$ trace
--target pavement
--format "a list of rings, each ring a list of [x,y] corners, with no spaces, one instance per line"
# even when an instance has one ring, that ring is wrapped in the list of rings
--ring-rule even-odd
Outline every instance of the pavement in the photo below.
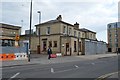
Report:
[[[0,67],[4,67],[17,66],[27,65],[42,64],[50,64],[59,63],[70,62],[77,61],[92,60],[96,59],[107,58],[117,56],[119,55],[115,54],[106,54],[92,55],[86,55],[72,56],[63,56],[55,58],[50,58],[52,59],[48,60],[48,55],[36,54],[31,54],[30,62],[27,61],[29,60],[22,60],[8,61],[4,61],[0,62],[1,66]]]

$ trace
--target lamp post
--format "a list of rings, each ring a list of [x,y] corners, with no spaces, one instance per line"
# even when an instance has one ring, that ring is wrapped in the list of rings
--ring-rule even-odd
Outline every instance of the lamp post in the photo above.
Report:
[[[30,62],[30,58],[31,48],[31,31],[32,19],[32,0],[31,0],[30,9],[30,25],[29,38],[29,49],[28,58],[28,62]]]
[[[118,36],[117,32],[118,34],[117,29],[117,21],[116,24],[116,35],[115,33],[116,37],[115,41],[116,45],[116,52],[118,55],[118,43],[117,40]]]
[[[38,30],[39,34],[38,33],[39,37],[39,42],[38,49],[39,51],[38,52],[40,55],[40,26],[39,28],[39,32]],[[38,11],[39,17],[39,25],[41,22],[41,11]]]

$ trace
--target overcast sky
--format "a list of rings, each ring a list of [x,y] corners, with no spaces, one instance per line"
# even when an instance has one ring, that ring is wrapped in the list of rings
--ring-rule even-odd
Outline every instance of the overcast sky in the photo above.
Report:
[[[34,25],[38,24],[39,20],[39,16],[37,12],[37,11],[41,11],[42,15],[41,16],[41,22],[44,22],[50,20],[57,19],[55,18],[59,15],[62,15],[63,21],[73,24],[76,22],[77,22],[80,24],[80,28],[86,28],[91,30],[95,32],[97,32],[97,39],[100,40],[107,42],[107,25],[108,23],[117,22],[118,20],[118,1],[120,0],[33,0],[33,11],[32,26],[32,30],[33,28],[35,32],[35,28]],[[0,22],[6,23],[14,25],[22,26],[22,34],[26,33],[25,32],[25,30],[29,29],[29,20],[30,4],[30,0],[2,0],[2,2],[0,4],[2,4],[1,8],[0,13],[2,13],[2,16],[0,16]]]

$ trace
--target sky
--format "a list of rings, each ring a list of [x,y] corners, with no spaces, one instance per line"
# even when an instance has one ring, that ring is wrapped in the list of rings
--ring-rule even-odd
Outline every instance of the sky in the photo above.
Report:
[[[99,41],[103,41],[107,42],[107,24],[115,22],[118,22],[118,4],[119,0],[33,0],[33,4],[32,23],[32,28],[35,32],[35,25],[39,23],[39,14],[36,12],[41,11],[41,23],[44,22],[51,20],[55,20],[58,15],[62,15],[62,20],[71,24],[73,24],[77,22],[81,25],[80,26],[79,28],[85,28],[93,31],[97,33],[97,38]],[[14,25],[21,26],[22,28],[22,34],[25,34],[25,30],[27,30],[29,29],[30,9],[30,0],[1,0],[0,5],[0,22]]]

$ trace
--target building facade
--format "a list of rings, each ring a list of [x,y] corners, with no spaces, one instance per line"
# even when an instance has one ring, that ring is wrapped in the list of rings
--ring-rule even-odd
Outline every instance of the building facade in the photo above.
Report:
[[[111,23],[107,25],[108,41],[108,52],[115,52],[119,51],[120,53],[120,22],[114,22],[116,23]]]
[[[2,23],[0,23],[0,37],[5,38],[10,38],[14,39],[16,35],[21,35],[21,28],[22,27],[13,25]]]
[[[49,46],[51,46],[53,53],[62,53],[64,55],[77,55],[81,54],[82,50],[82,44],[81,39],[85,39],[85,38],[87,39],[96,40],[96,32],[91,31],[87,29],[79,29],[79,24],[77,22],[73,25],[69,23],[62,21],[62,17],[60,14],[55,20],[51,20],[47,22],[36,25],[35,24],[36,28],[36,32],[38,36],[40,36],[39,40],[40,42],[40,51],[41,53],[45,53],[47,50]]]
[[[5,46],[9,46],[13,45],[17,46],[20,45],[18,43],[19,37],[21,33],[21,27],[19,26],[9,25],[11,24],[0,23],[0,45]],[[15,43],[14,42],[15,39]],[[17,41],[16,42],[16,40],[17,40]],[[13,44],[13,43],[14,43],[14,44]]]

